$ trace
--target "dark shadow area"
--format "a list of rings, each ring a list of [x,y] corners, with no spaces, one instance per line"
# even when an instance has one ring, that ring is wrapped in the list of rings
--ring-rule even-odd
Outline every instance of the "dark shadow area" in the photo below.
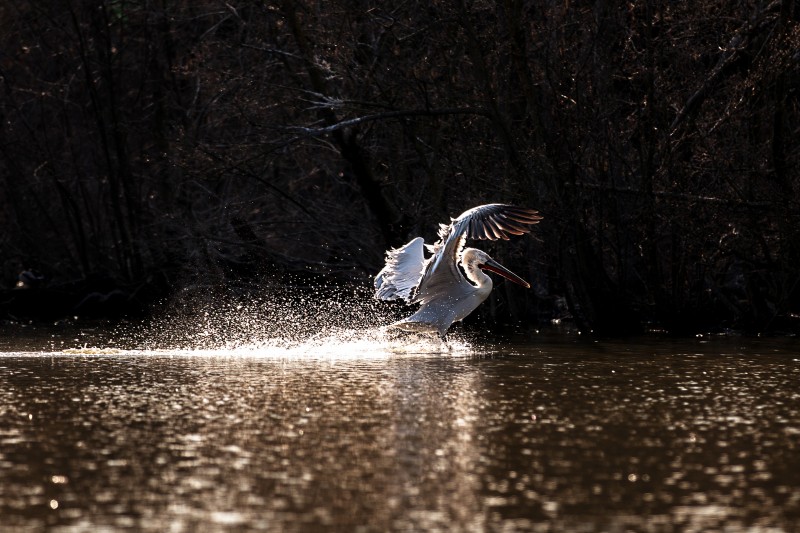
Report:
[[[800,312],[800,153],[798,149],[800,8],[789,1],[746,4],[646,2],[449,2],[385,4],[365,2],[141,2],[47,3],[10,0],[0,10],[0,320],[142,317],[188,291],[203,294],[259,292],[271,287],[296,287],[295,278],[367,289],[382,265],[384,251],[419,235],[432,242],[436,225],[476,205],[500,201],[538,209],[544,219],[531,236],[486,249],[494,257],[532,283],[529,291],[501,284],[472,320],[531,325],[560,321],[604,334],[634,334],[654,328],[685,335],[700,331],[797,332]]]

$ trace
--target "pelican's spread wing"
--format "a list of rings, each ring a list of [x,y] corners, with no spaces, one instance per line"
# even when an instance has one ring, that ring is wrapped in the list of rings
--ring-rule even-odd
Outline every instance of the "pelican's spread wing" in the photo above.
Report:
[[[541,219],[536,210],[518,207],[505,204],[486,204],[469,210],[461,214],[450,226],[460,232],[466,232],[468,238],[482,240],[508,240],[510,235],[522,235],[531,231],[530,225],[537,224]]]
[[[398,249],[389,250],[386,255],[386,265],[375,277],[374,284],[376,291],[376,298],[384,300],[394,300],[398,298],[402,298],[410,302],[413,297],[413,292],[421,280],[425,266],[424,249],[424,240],[420,236]]]
[[[429,248],[434,255],[426,261],[416,290],[412,294],[413,301],[426,302],[440,295],[453,293],[450,288],[463,284],[471,284],[459,270],[458,265],[467,238],[482,240],[508,240],[510,235],[523,235],[531,230],[530,226],[539,222],[541,218],[535,210],[503,204],[486,204],[466,211],[448,225],[440,225],[439,236],[440,240]]]

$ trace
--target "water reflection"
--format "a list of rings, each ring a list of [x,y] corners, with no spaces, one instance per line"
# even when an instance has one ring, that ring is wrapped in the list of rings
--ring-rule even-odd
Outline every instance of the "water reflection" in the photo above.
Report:
[[[119,355],[15,354],[0,357],[0,519],[8,528],[84,531],[101,529],[166,531],[227,530],[427,530],[742,531],[754,529],[793,530],[800,521],[800,361],[790,345],[745,347],[728,344],[647,345],[545,343],[487,350],[481,356],[402,356],[311,359],[125,352]]]

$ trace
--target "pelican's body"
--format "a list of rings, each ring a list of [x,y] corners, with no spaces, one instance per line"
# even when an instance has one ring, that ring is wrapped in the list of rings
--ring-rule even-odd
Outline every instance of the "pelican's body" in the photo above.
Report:
[[[387,252],[386,265],[375,278],[376,297],[383,300],[403,299],[409,303],[421,303],[419,310],[411,316],[393,324],[394,327],[406,330],[437,333],[443,339],[452,324],[465,318],[489,296],[493,286],[492,280],[484,271],[492,271],[528,288],[528,283],[502,266],[481,250],[464,247],[466,239],[508,240],[509,235],[521,235],[530,231],[529,225],[536,224],[541,219],[534,210],[502,204],[487,204],[466,211],[448,225],[440,225],[439,240],[431,247],[419,236],[402,247]],[[433,254],[425,259],[426,247]]]

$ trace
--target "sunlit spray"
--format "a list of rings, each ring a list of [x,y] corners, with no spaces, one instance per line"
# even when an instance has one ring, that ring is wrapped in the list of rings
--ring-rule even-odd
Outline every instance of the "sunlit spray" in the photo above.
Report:
[[[345,290],[340,287],[321,287],[310,290],[306,287],[283,286],[267,289],[258,297],[230,294],[213,294],[209,291],[186,290],[179,294],[144,326],[120,330],[120,337],[126,337],[126,344],[145,351],[165,351],[198,354],[225,354],[263,357],[352,358],[384,357],[401,354],[453,354],[466,355],[473,352],[469,342],[457,335],[451,336],[446,343],[431,335],[402,334],[385,327],[396,319],[391,310],[374,299],[367,290]]]

